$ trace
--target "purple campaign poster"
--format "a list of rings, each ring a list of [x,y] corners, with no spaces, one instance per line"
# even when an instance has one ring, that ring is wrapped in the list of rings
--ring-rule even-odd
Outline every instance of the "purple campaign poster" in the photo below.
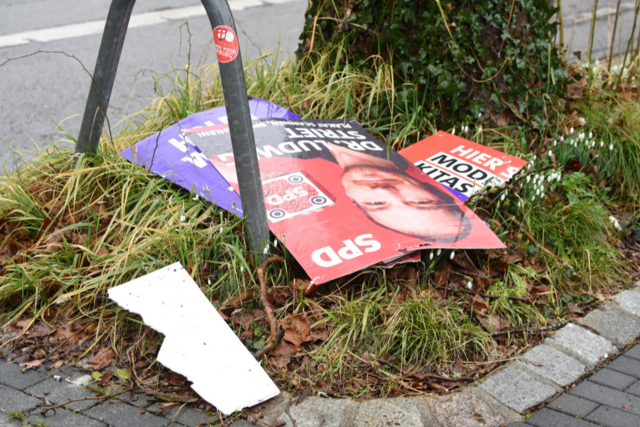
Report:
[[[155,173],[184,188],[197,194],[222,208],[242,216],[242,206],[240,198],[237,193],[197,147],[184,139],[187,130],[199,127],[228,124],[227,116],[225,107],[220,107],[194,114],[122,151],[120,155],[126,159]],[[252,120],[268,118],[299,119],[297,115],[273,103],[260,99],[250,99],[249,104]]]

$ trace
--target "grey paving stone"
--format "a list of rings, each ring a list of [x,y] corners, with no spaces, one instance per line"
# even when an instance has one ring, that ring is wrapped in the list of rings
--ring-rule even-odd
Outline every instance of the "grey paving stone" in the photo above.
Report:
[[[626,410],[622,409],[611,408],[606,406],[601,406],[588,416],[587,419],[601,425],[605,425],[611,427],[636,427],[640,426],[640,418]]]
[[[273,425],[278,419],[282,419],[287,414],[284,414],[284,409],[287,408],[289,403],[291,399],[291,395],[289,393],[282,391],[279,395],[267,401],[260,404],[260,408],[262,409],[263,417],[260,421],[264,424],[269,425]]]
[[[623,343],[627,343],[635,339],[640,333],[640,320],[632,317],[612,308],[610,304],[606,304],[602,306],[606,311],[598,309],[592,311],[584,318],[582,322],[598,331],[604,337],[612,341],[616,340]]]
[[[18,364],[14,363],[10,363],[0,360],[0,384],[3,384],[19,390],[23,390],[46,379],[48,375],[39,371],[29,370],[23,373]]]
[[[526,421],[527,424],[533,425],[539,427],[594,427],[598,425],[560,412],[550,410],[546,408],[542,408],[528,419]]]
[[[36,425],[37,422],[42,422],[48,427],[104,427],[106,424],[86,416],[62,409],[57,409],[55,413],[52,411],[48,412],[45,416],[40,415],[36,416],[30,416],[27,421],[32,425]]]
[[[619,357],[609,364],[607,368],[636,378],[640,378],[640,361],[627,357],[623,355]]]
[[[96,406],[83,413],[92,418],[106,423],[114,427],[161,427],[166,425],[170,422],[162,417],[151,414],[147,412],[141,413],[139,408],[117,401],[113,401]]]
[[[504,405],[488,393],[480,388],[478,387],[467,387],[464,392],[471,394],[475,396],[480,399],[488,405],[495,414],[498,414],[508,422],[513,422],[521,420],[522,417],[521,414],[511,409]],[[431,424],[424,423],[426,426],[430,426]]]
[[[599,406],[600,404],[565,393],[546,406],[550,409],[566,413],[573,416],[577,416],[583,418]]]
[[[46,380],[28,388],[24,391],[36,397],[40,398],[44,397],[46,401],[55,404],[59,404],[67,401],[73,399],[96,396],[95,394],[84,388],[75,384],[65,381],[65,379],[77,379],[78,375],[71,377],[62,376],[61,381],[55,381],[52,377]],[[74,410],[78,409],[82,410],[91,407],[99,402],[89,400],[70,403],[66,407],[67,409]]]
[[[593,382],[612,388],[619,390],[623,390],[632,384],[637,381],[637,379],[628,375],[606,368],[605,368],[592,375],[589,379],[589,381]]]
[[[625,405],[632,407],[632,412],[637,415],[640,415],[640,398],[632,395],[597,384],[585,381],[575,387],[569,391],[570,394],[590,400],[594,402],[620,409]]]
[[[625,353],[625,356],[640,360],[640,343],[629,350]]]
[[[18,411],[28,411],[34,409],[39,405],[40,401],[33,397],[26,395],[23,393],[5,386],[0,385],[0,410],[7,412]]]
[[[478,427],[497,426],[507,422],[501,415],[496,413],[484,402],[470,393],[463,392],[446,396],[439,400],[434,399],[430,401],[432,413],[442,426]]]
[[[22,426],[22,422],[15,420],[11,419],[8,415],[1,413],[0,414],[0,427],[20,427]]]
[[[174,421],[183,425],[191,427],[203,423],[219,423],[219,418],[213,414],[210,417],[207,411],[201,411],[189,406],[176,405],[166,410],[162,411],[162,415],[170,421]],[[153,404],[145,409],[149,411],[160,411],[161,407],[156,404]]]
[[[148,407],[157,401],[155,397],[147,395],[143,393],[126,393],[119,396],[119,400],[124,402],[135,406],[140,408],[144,408]]]
[[[640,381],[637,381],[629,387],[624,390],[627,393],[633,394],[634,395],[640,397]]]
[[[631,290],[626,290],[617,295],[614,300],[621,308],[636,316],[640,317],[640,292],[635,291]]]
[[[255,427],[255,425],[247,422],[246,421],[238,420],[240,421],[236,421],[230,424],[229,427]]]
[[[491,376],[478,387],[487,392],[506,406],[520,413],[521,413],[532,407],[553,396],[557,391],[548,385],[536,380],[530,375],[517,368],[511,366]]]
[[[407,398],[398,398],[394,399],[379,399],[366,402],[359,405],[354,424],[355,427],[385,427],[392,426],[415,427],[423,427],[421,420],[421,414],[412,400]]]
[[[517,362],[521,366],[543,377],[548,379],[561,386],[565,386],[573,383],[586,372],[586,368],[583,364],[561,352],[553,348],[546,345],[538,345],[530,350],[521,357]],[[524,360],[540,364],[543,366],[537,366],[530,363],[526,363]]]
[[[576,356],[580,360],[589,368],[593,368],[597,364],[606,356],[617,354],[617,349],[607,340],[575,324],[569,324],[556,332],[554,336],[545,340],[545,344],[556,346],[564,351]]]
[[[339,427],[344,417],[344,412],[348,401],[345,399],[331,399],[311,396],[299,404],[292,404],[289,410],[291,416],[296,422],[298,427],[316,427],[321,424],[328,427]],[[280,419],[286,422],[286,427],[291,427],[295,425],[286,413],[281,415]]]

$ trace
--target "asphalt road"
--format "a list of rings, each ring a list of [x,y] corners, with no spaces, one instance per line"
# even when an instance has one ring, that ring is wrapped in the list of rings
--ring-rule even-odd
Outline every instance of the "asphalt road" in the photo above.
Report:
[[[77,135],[91,80],[81,65],[92,73],[102,34],[95,34],[43,42],[32,41],[18,46],[0,47],[1,58],[15,58],[39,51],[59,51],[74,55],[82,64],[61,54],[38,54],[27,58],[9,62],[0,68],[0,159],[10,170],[17,159],[12,150],[36,150],[66,138],[55,132],[54,120],[73,136]],[[183,68],[187,62],[188,44],[184,18],[128,30],[109,108],[109,116],[112,126],[130,114],[148,106],[154,96],[152,76],[171,72],[172,68]],[[267,4],[258,0],[230,0],[231,9],[249,4],[264,3],[234,12],[243,58],[255,58],[262,52],[279,50],[285,54],[291,54],[296,50],[307,4],[306,0],[292,0],[279,4]],[[60,33],[60,27],[103,19],[107,16],[110,0],[1,0],[0,5],[0,46],[4,36],[36,30],[53,29]],[[192,63],[214,63],[216,53],[208,49],[212,36],[210,25],[206,15],[188,18],[191,37]],[[138,0],[133,12],[134,16],[168,8],[181,8],[201,5],[200,0]]]
[[[40,54],[7,63],[0,68],[0,159],[11,171],[13,162],[20,160],[13,151],[35,150],[66,139],[55,131],[54,121],[72,135],[77,135],[90,81],[84,67],[92,73],[101,38],[101,24],[97,25],[97,31],[74,28],[76,24],[89,23],[106,18],[110,0],[1,0],[0,5],[0,58],[16,58],[42,50],[64,52],[74,55],[82,64],[61,54]],[[187,61],[187,35],[183,19],[149,21],[149,16],[168,8],[184,12],[186,8],[200,5],[200,0],[138,0],[133,12],[144,23],[128,30],[109,111],[110,122],[118,130],[117,122],[126,123],[126,116],[147,106],[154,96],[152,76],[170,72],[172,67],[183,68]],[[231,8],[244,9],[234,11],[244,59],[257,57],[261,51],[280,51],[289,55],[295,51],[307,4],[306,0],[230,0]],[[564,40],[569,52],[586,50],[588,44],[593,0],[563,0]],[[604,58],[608,53],[617,0],[599,0],[594,45],[594,57]],[[215,56],[206,50],[212,37],[210,25],[205,15],[188,17],[191,39],[192,63],[211,63]],[[614,53],[624,52],[633,22],[633,0],[623,0]],[[27,37],[24,32],[35,32]],[[73,38],[73,31],[80,31]]]

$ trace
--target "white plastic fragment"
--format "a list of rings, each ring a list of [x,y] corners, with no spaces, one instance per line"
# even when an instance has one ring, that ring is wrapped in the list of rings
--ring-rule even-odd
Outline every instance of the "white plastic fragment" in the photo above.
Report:
[[[218,313],[180,263],[176,263],[109,290],[109,297],[125,309],[141,315],[145,323],[166,336],[158,356],[158,361],[168,368],[183,375],[193,382],[192,388],[205,400],[227,415],[270,399],[280,393],[277,387],[262,368],[260,364],[248,351]]]

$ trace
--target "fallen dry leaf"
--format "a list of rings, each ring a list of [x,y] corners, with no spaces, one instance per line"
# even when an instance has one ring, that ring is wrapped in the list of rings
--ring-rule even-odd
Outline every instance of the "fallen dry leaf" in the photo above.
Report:
[[[458,358],[459,359],[456,359],[453,365],[453,370],[456,374],[461,375],[465,374],[464,373],[464,367],[462,359]]]
[[[89,360],[88,364],[93,366],[93,369],[98,370],[108,367],[111,363],[115,361],[115,354],[112,350],[107,348],[103,348],[102,350],[97,353],[94,357]]]
[[[505,319],[495,315],[491,315],[487,317],[477,316],[479,322],[487,331],[492,332],[500,332],[508,328],[512,323],[507,319]]]
[[[471,308],[483,314],[487,312],[489,308],[489,304],[478,294],[476,294],[471,301]]]
[[[304,316],[297,314],[289,317],[281,322],[282,326],[285,330],[284,339],[293,345],[298,346],[307,341],[311,340],[310,333],[310,327],[308,321]]]

